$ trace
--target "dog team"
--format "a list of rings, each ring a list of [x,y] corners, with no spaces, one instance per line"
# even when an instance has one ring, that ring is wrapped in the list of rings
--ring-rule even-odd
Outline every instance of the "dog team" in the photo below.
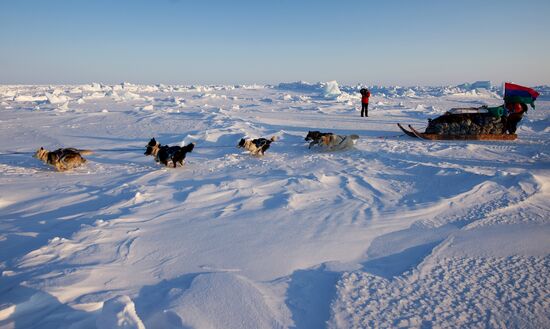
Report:
[[[87,160],[81,156],[93,153],[92,151],[73,148],[60,148],[54,151],[47,151],[42,147],[34,153],[34,157],[53,167],[58,171],[66,171],[83,165]],[[192,143],[182,146],[176,146],[162,145],[153,138],[152,138],[146,146],[145,156],[154,156],[155,161],[166,166],[176,167],[178,162],[183,167],[187,153],[192,152],[196,144]],[[354,134],[350,135],[340,135],[332,133],[323,133],[319,131],[309,131],[304,140],[310,142],[308,148],[317,145],[328,151],[344,150],[353,147],[360,136]],[[243,148],[253,155],[262,156],[269,148],[272,142],[276,141],[276,135],[268,139],[264,138],[250,139],[242,138],[236,147]]]

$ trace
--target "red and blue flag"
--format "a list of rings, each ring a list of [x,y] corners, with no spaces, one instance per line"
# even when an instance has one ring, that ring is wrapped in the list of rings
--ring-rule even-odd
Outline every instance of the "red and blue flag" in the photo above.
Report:
[[[534,102],[539,95],[539,93],[533,89],[519,85],[510,83],[505,83],[504,90],[504,99],[506,103],[519,103],[530,104],[534,109]]]

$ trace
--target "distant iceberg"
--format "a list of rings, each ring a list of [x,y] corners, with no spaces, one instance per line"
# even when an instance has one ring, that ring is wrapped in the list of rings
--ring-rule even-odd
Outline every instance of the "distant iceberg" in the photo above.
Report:
[[[493,87],[492,86],[491,81],[476,81],[476,82],[469,84],[471,83],[466,83],[456,86],[459,88],[469,90],[473,90],[481,88],[489,90]]]
[[[320,82],[313,84],[303,81],[294,82],[288,83],[279,83],[276,87],[277,89],[297,91],[300,92],[308,92],[317,93],[321,96],[328,99],[337,99],[342,93],[337,82],[338,81],[332,81],[324,82]]]
[[[342,93],[339,88],[337,81],[330,81],[328,82],[320,84],[323,86],[324,97],[328,99],[335,99],[342,94]]]

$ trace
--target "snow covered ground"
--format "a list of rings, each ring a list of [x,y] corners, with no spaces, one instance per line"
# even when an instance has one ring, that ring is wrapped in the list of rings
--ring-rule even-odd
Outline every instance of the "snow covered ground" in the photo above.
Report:
[[[358,88],[330,83],[315,84],[296,83],[271,86],[142,86],[129,84],[62,86],[0,86],[0,328],[296,328],[439,327],[550,328],[550,98],[544,94],[520,124],[517,142],[470,141],[427,142],[403,136],[394,123],[402,121],[423,129],[428,119],[455,107],[502,104],[495,90],[454,88],[374,88],[369,119],[360,118]],[[86,166],[61,174],[30,156],[40,145],[46,148],[71,147],[94,150]],[[183,168],[164,168],[142,154],[151,136],[164,144],[197,143]],[[308,148],[304,138],[309,129],[361,136],[354,149],[330,153]],[[235,147],[241,137],[267,137],[278,136],[264,157],[254,157]]]

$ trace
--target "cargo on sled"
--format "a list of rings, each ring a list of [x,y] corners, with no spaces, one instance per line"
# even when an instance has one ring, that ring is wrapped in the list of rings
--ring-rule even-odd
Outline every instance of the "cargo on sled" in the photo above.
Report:
[[[492,107],[487,106],[467,108],[457,108],[449,110],[444,114],[434,119],[429,119],[428,125],[424,132],[420,132],[410,125],[408,125],[408,129],[397,123],[398,127],[407,135],[411,137],[432,140],[515,140],[517,137],[516,132],[518,123],[522,120],[523,116],[528,110],[527,104],[534,108],[534,102],[540,94],[533,89],[505,82],[504,104],[500,106]]]

